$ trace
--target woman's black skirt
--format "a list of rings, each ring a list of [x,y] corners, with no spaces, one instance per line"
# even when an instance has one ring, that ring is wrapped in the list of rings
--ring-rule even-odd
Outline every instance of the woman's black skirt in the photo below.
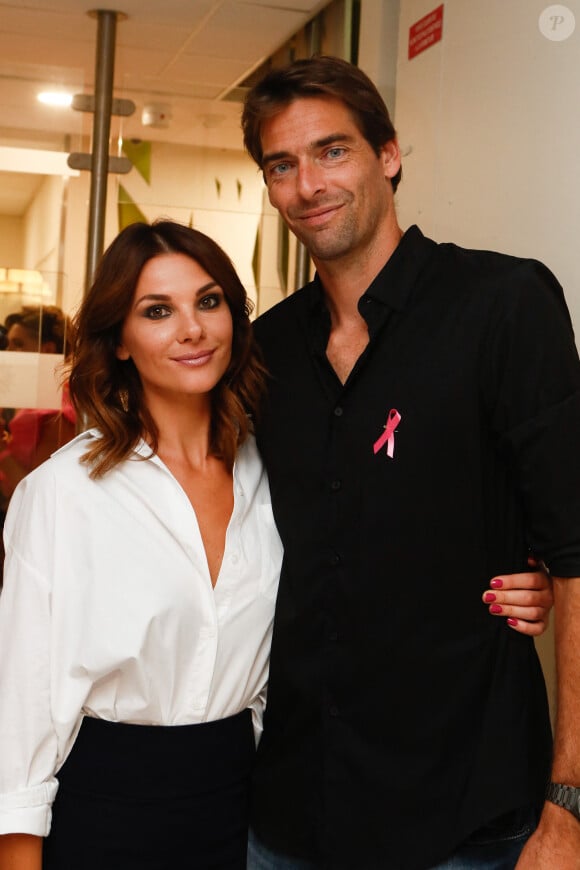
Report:
[[[51,832],[44,842],[43,870],[188,870],[242,870],[246,865],[249,780],[255,752],[255,744],[250,711],[246,710],[238,715],[214,722],[183,726],[150,726],[116,723],[85,717],[69,757],[57,775],[60,784],[54,805]]]

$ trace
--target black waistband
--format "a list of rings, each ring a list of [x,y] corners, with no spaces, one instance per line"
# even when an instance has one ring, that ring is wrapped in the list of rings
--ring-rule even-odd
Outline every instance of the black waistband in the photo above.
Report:
[[[85,716],[69,756],[57,774],[60,784],[69,790],[133,797],[152,795],[156,797],[198,794],[223,788],[247,776],[253,761],[255,746],[250,709],[236,715],[208,723],[172,726],[154,726],[117,723]]]

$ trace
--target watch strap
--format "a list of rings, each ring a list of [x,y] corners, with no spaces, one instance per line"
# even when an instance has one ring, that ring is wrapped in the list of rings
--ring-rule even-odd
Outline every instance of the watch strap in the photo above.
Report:
[[[580,787],[576,787],[558,783],[550,782],[546,792],[546,799],[569,811],[580,821]]]

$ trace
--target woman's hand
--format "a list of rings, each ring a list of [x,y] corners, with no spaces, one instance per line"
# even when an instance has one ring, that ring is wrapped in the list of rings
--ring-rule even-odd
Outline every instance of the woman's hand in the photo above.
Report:
[[[542,565],[531,558],[527,560],[531,570],[529,572],[507,575],[498,575],[490,581],[490,588],[483,594],[482,599],[488,606],[489,614],[505,618],[509,626],[517,632],[531,636],[540,636],[548,626],[550,613],[553,603],[552,585],[549,576]]]

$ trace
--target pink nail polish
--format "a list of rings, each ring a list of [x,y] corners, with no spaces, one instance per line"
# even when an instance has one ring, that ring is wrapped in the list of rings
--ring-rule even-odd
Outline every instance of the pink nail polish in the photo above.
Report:
[[[502,588],[503,586],[503,581],[499,578],[495,578],[490,582],[490,586],[495,589]]]
[[[489,603],[496,601],[496,596],[495,594],[491,592],[487,592],[484,597],[484,602]]]
[[[492,604],[489,609],[491,613],[496,614],[498,614],[502,613],[502,608],[501,606],[497,604]]]
[[[509,618],[506,620],[508,624],[509,625],[513,627],[518,625],[518,620],[513,618]]]

